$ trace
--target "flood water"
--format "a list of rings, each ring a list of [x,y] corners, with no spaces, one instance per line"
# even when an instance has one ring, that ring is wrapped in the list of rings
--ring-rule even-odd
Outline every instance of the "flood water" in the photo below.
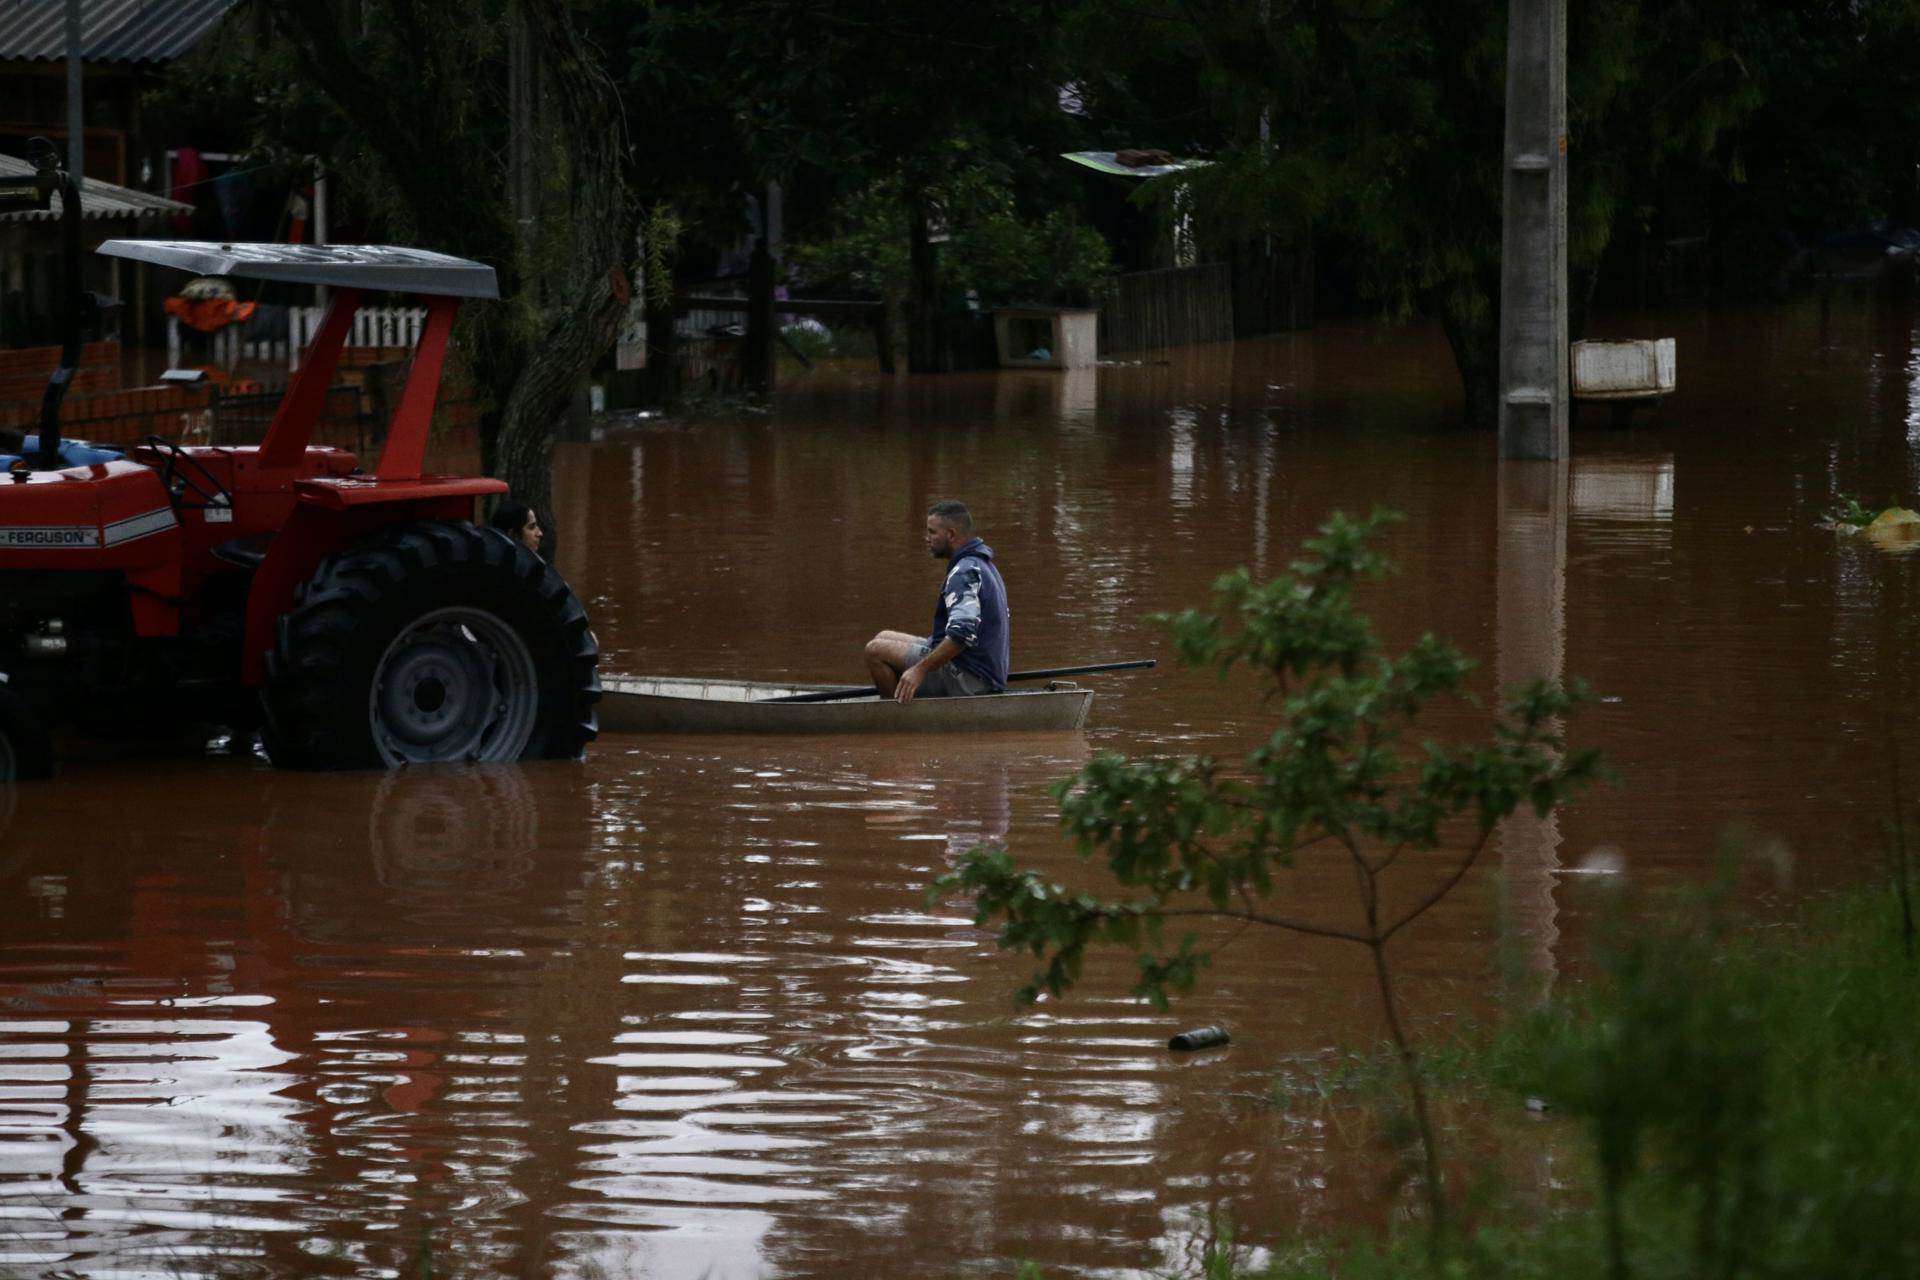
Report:
[[[1273,1072],[1380,1034],[1363,955],[1287,936],[1237,936],[1190,999],[1164,1015],[1127,997],[1127,962],[1102,959],[1071,997],[1021,1010],[1011,1000],[1028,967],[924,888],[973,843],[998,840],[1063,878],[1087,876],[1057,833],[1048,786],[1097,751],[1240,753],[1272,727],[1256,687],[1163,668],[1102,678],[1085,735],[945,739],[602,738],[584,764],[302,777],[229,756],[90,757],[0,803],[0,1275],[416,1275],[425,1249],[437,1275],[706,1277],[1009,1273],[1025,1257],[1057,1274],[1128,1275],[1180,1265],[1212,1212],[1259,1245],[1297,1228],[1377,1221],[1394,1202],[1365,1125],[1261,1103]],[[1704,878],[1729,826],[1776,836],[1794,855],[1755,911],[1867,876],[1891,789],[1887,738],[1913,719],[1907,562],[1840,539],[1818,523],[1836,492],[1880,504],[1920,489],[1920,353],[1911,309],[1868,301],[1761,311],[1606,317],[1604,334],[1678,337],[1680,394],[1627,429],[1582,423],[1571,465],[1497,463],[1491,434],[1461,434],[1445,346],[1428,330],[1341,326],[1096,371],[885,380],[863,368],[824,369],[792,383],[769,416],[639,424],[560,451],[560,564],[591,610],[608,672],[850,681],[873,630],[924,628],[939,575],[917,537],[926,504],[949,495],[971,502],[1010,584],[1016,668],[1168,654],[1149,613],[1199,603],[1212,577],[1239,564],[1273,575],[1330,509],[1405,511],[1385,546],[1402,571],[1363,601],[1394,646],[1431,628],[1483,659],[1478,692],[1539,673],[1585,677],[1605,696],[1570,731],[1605,752],[1621,779],[1542,820],[1511,824],[1460,890],[1395,944],[1415,1022],[1430,1033],[1501,1008],[1501,935],[1545,981],[1579,968],[1593,851],[1610,846],[1638,884]],[[1310,860],[1282,882],[1301,913],[1341,919],[1350,882]],[[1232,1028],[1231,1048],[1182,1058],[1164,1051],[1171,1032],[1212,1021]],[[1478,711],[1437,716],[1435,733],[1471,732]]]

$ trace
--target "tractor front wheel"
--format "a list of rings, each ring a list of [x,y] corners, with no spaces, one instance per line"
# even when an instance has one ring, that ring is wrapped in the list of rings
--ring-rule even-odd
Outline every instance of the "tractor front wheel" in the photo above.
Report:
[[[515,541],[468,524],[447,522],[402,526],[323,562],[280,623],[263,696],[267,719],[265,742],[276,765],[311,769],[376,768],[449,761],[490,762],[576,757],[596,732],[597,648],[583,609],[559,573]]]
[[[5,684],[0,684],[0,783],[47,778],[52,773],[52,753],[46,730],[25,700]]]

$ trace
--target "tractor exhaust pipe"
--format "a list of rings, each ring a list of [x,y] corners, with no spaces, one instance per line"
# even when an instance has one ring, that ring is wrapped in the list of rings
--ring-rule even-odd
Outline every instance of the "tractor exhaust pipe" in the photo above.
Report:
[[[80,186],[70,173],[58,166],[58,156],[50,144],[43,144],[34,157],[43,188],[57,186],[61,196],[63,252],[67,288],[63,319],[63,339],[60,363],[49,380],[41,404],[37,453],[32,462],[35,470],[54,470],[63,467],[59,418],[61,405],[80,365],[87,300],[82,280],[82,233]]]

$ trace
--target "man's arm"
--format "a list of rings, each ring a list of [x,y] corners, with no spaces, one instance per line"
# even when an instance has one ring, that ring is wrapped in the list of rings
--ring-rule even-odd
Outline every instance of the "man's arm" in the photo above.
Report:
[[[964,647],[950,635],[943,637],[940,643],[921,660],[902,674],[894,692],[895,699],[903,704],[910,703],[928,675],[949,663],[963,651]]]
[[[977,565],[967,562],[950,574],[946,584],[948,616],[945,632],[937,645],[913,668],[903,674],[895,690],[895,698],[903,704],[910,702],[927,676],[950,662],[977,641],[982,615],[980,592],[981,574]]]

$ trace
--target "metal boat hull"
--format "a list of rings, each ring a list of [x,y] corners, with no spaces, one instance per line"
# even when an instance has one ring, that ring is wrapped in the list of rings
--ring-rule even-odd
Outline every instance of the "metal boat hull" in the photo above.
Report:
[[[1039,689],[957,698],[918,698],[906,706],[872,696],[833,702],[779,703],[765,700],[835,687],[675,677],[603,677],[598,714],[602,732],[627,733],[843,734],[876,733],[916,734],[965,732],[1072,731],[1085,726],[1093,691],[1056,683]]]

